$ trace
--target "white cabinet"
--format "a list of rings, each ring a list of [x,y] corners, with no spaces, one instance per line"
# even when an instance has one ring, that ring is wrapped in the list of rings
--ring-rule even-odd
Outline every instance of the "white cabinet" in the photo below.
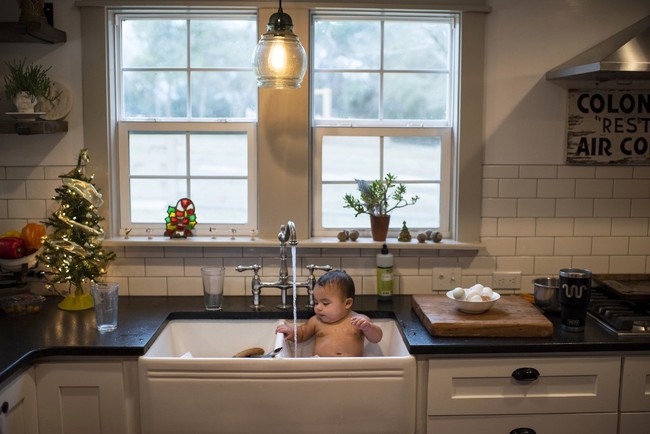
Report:
[[[617,432],[618,414],[618,398],[621,357],[550,357],[546,358],[483,358],[461,359],[430,359],[427,374],[427,433],[436,434],[467,432],[480,432],[484,434],[522,433],[551,434],[611,434]]]
[[[10,379],[0,390],[0,434],[38,434],[37,405],[36,392],[33,367]]]
[[[139,432],[139,415],[137,369],[137,361],[87,362],[50,362],[37,365],[35,369],[38,401],[43,404],[39,406],[38,417],[39,425],[47,428],[47,434],[134,434]]]
[[[620,409],[621,413],[619,434],[635,434],[639,433],[639,427],[646,427],[650,426],[650,356],[630,356],[623,358],[623,365],[621,387],[621,400]]]

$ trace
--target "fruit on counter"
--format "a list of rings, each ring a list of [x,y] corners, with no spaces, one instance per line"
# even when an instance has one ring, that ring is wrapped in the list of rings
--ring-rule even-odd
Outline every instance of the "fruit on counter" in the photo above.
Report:
[[[46,233],[46,229],[44,225],[35,223],[29,223],[22,228],[20,237],[24,240],[27,254],[32,253],[37,250],[42,246],[43,242],[43,238]]]
[[[23,257],[25,254],[25,243],[23,239],[18,237],[7,237],[3,238],[0,238],[0,258],[5,259],[17,259]]]
[[[490,301],[493,297],[493,291],[490,287],[486,287],[480,284],[476,284],[471,287],[467,288],[458,287],[451,291],[452,296],[457,300],[461,300],[473,302]]]
[[[13,230],[10,230],[0,236],[0,238],[16,237],[20,238],[21,237],[21,233],[17,231]]]

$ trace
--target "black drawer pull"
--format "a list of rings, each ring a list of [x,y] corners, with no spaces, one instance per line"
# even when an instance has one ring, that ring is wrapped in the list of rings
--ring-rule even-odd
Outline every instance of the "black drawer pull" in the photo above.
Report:
[[[516,381],[521,382],[529,382],[537,380],[541,374],[535,368],[523,367],[524,368],[519,368],[514,371],[511,375]]]
[[[8,402],[4,401],[0,407],[0,413],[2,413],[6,414],[8,412],[9,406]]]
[[[535,430],[534,430],[531,428],[516,428],[511,431],[510,434],[536,434]]]

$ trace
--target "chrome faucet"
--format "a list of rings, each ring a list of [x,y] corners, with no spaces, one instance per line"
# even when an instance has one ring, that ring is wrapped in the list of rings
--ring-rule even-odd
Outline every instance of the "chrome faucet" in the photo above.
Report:
[[[296,228],[294,222],[288,221],[287,225],[281,225],[278,239],[280,242],[280,259],[279,280],[272,282],[262,282],[259,276],[259,270],[263,267],[258,264],[247,266],[238,265],[235,270],[239,272],[250,270],[254,272],[252,283],[252,288],[253,302],[250,307],[255,310],[259,310],[263,308],[260,298],[262,288],[279,288],[281,293],[281,301],[277,308],[283,310],[289,310],[292,306],[287,299],[288,289],[294,287],[294,282],[289,280],[286,249],[287,243],[291,246],[295,246],[298,244],[296,236]],[[310,264],[305,267],[311,272],[306,281],[302,282],[295,282],[295,288],[303,287],[307,289],[308,297],[308,302],[306,307],[313,308],[314,303],[313,294],[313,290],[316,283],[316,279],[314,273],[315,270],[329,271],[333,269],[330,265],[321,266]]]

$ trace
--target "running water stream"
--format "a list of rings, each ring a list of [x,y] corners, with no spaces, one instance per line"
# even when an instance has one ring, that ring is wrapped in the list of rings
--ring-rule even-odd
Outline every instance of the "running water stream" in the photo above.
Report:
[[[292,263],[293,301],[293,317],[294,339],[294,357],[298,357],[298,353],[297,322],[297,290],[296,283],[297,279],[296,274],[296,246],[292,244],[291,249]]]

